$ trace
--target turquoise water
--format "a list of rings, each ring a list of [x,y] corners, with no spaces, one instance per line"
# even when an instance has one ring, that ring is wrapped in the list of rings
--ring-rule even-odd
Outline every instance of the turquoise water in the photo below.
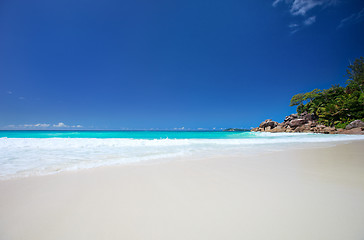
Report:
[[[116,138],[139,139],[227,139],[246,138],[255,137],[249,132],[233,132],[211,131],[0,131],[0,137],[15,138]]]

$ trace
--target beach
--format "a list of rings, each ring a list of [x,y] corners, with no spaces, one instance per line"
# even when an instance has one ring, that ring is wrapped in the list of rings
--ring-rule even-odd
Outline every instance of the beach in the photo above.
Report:
[[[234,154],[198,159],[181,158],[177,160],[101,167],[76,171],[67,171],[49,175],[0,180],[0,239],[8,240],[21,239],[78,239],[199,239],[270,239],[321,240],[364,239],[364,140],[337,142],[329,147],[323,143],[316,143],[300,149],[294,148],[287,148],[280,151],[266,151],[259,154],[245,155]]]
[[[364,1],[298,0],[237,1],[132,1],[122,0],[94,1],[46,1],[0,0],[0,240],[364,240]]]

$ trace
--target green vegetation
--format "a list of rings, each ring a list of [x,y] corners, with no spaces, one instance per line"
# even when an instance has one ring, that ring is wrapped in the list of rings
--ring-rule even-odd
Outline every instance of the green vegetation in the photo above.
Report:
[[[318,122],[328,126],[334,126],[338,128],[343,128],[352,121],[359,119],[364,120],[364,58],[355,59],[354,63],[348,66],[347,73],[348,79],[344,88],[338,85],[333,85],[331,88],[322,90],[318,89],[314,89],[313,91],[306,93],[301,93],[293,96],[290,103],[290,106],[297,106],[297,112],[300,113],[306,112],[315,114],[318,118]]]

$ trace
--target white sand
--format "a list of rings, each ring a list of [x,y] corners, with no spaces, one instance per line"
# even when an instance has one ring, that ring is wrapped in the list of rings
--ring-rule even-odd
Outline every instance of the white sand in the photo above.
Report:
[[[157,164],[110,167],[46,176],[0,181],[0,240],[83,239],[167,240],[189,239],[204,240],[223,239],[316,240],[364,240],[364,141],[357,141],[349,144],[342,144],[335,147],[300,150],[290,150],[252,157],[231,157],[223,159],[166,162]]]

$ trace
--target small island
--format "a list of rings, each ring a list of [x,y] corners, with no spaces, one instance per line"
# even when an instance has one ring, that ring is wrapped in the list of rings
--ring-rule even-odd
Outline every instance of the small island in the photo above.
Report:
[[[245,129],[235,128],[229,128],[222,131],[235,132],[242,132],[251,131],[249,129]]]

